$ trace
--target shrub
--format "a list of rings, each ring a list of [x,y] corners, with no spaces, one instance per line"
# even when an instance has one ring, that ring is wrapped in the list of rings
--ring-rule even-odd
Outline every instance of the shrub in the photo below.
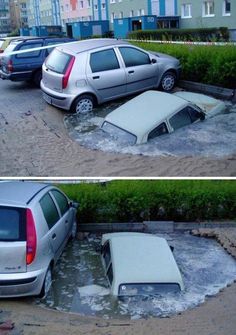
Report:
[[[138,222],[148,220],[168,220],[181,221],[234,219],[236,218],[236,181],[224,180],[219,181],[217,180],[121,180],[108,182],[105,186],[100,184],[87,183],[75,184],[60,184],[59,187],[68,194],[69,197],[79,202],[80,206],[78,210],[78,221],[83,223],[90,222]]]
[[[183,45],[171,44],[163,44],[148,42],[132,42],[136,45],[150,51],[161,52],[174,56],[180,60],[182,67],[181,79],[194,81],[229,88],[235,89],[236,85],[236,48],[234,45],[220,46]]]
[[[208,28],[186,29],[169,29],[147,30],[140,30],[129,32],[128,37],[129,39],[146,40],[150,40],[173,41],[229,41],[229,32],[227,27],[221,27],[219,28]]]

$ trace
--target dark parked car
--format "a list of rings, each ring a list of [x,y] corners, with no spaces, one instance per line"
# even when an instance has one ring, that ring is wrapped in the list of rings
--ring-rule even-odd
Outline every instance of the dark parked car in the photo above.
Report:
[[[14,81],[32,81],[35,85],[39,86],[42,76],[42,65],[45,59],[53,49],[51,45],[59,44],[73,41],[75,40],[67,38],[49,37],[36,37],[34,38],[30,37],[30,38],[22,40],[22,38],[16,39],[11,42],[5,50],[1,57],[1,61],[0,76],[2,79],[6,79]],[[48,46],[49,47],[42,50],[38,49],[34,51],[10,55],[7,55],[7,53],[29,49],[44,47]]]

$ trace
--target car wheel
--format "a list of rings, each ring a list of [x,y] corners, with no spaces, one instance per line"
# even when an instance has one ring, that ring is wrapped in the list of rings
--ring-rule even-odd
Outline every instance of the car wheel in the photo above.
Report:
[[[38,87],[40,87],[40,83],[42,78],[42,72],[43,71],[39,70],[35,72],[33,76],[33,83]]]
[[[77,114],[86,114],[92,111],[94,107],[95,102],[93,96],[89,95],[81,95],[75,100],[73,108],[73,112]]]
[[[44,281],[42,289],[40,293],[40,297],[42,298],[46,296],[48,293],[50,289],[52,282],[52,273],[51,266],[49,266],[49,268],[47,270]]]
[[[165,72],[161,80],[160,87],[163,91],[167,92],[171,91],[174,87],[176,83],[176,75],[172,72]]]

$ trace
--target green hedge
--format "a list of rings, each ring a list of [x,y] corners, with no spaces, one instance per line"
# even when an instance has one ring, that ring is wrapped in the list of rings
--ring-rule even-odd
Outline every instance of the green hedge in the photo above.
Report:
[[[128,34],[128,39],[149,40],[175,41],[229,41],[229,32],[227,27],[221,27],[219,28],[209,28],[187,29],[169,29],[147,30],[141,30],[133,31]]]
[[[198,180],[121,180],[119,181],[113,181],[103,184],[84,183],[78,184],[60,184],[59,187],[71,198],[79,202],[80,206],[78,212],[78,221],[83,223],[90,222],[138,222],[146,220],[172,220],[176,221],[211,220],[232,219],[236,219],[236,181]]]
[[[165,53],[174,56],[180,60],[182,67],[181,79],[204,83],[228,88],[235,89],[236,85],[236,46],[231,45],[223,46],[209,46],[187,45],[165,44],[161,44],[149,42],[132,42],[136,45],[147,50]]]

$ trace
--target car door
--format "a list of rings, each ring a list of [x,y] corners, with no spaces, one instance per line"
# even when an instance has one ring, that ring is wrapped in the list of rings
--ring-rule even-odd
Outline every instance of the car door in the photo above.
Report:
[[[49,230],[48,236],[49,238],[49,242],[52,248],[54,255],[54,256],[56,260],[59,256],[62,250],[63,244],[65,237],[65,231],[66,230],[62,229],[64,218],[60,216],[59,210],[52,197],[48,191],[41,199],[40,201],[40,205]]]
[[[152,88],[156,85],[158,76],[158,64],[153,55],[153,62],[148,53],[133,47],[129,46],[122,46],[118,48],[121,55],[124,63],[127,80],[127,93],[132,93],[143,90],[147,89]]]
[[[105,101],[110,99],[124,95],[126,91],[126,76],[124,68],[120,64],[115,51],[114,48],[107,48],[107,49],[91,52],[90,51],[86,74],[89,83],[94,90],[96,95],[100,97],[101,101]]]
[[[58,207],[61,215],[61,234],[64,234],[64,240],[66,240],[71,233],[72,227],[72,225],[75,219],[75,209],[70,206],[67,198],[63,193],[58,190],[52,190],[50,193],[54,199],[54,200]]]

